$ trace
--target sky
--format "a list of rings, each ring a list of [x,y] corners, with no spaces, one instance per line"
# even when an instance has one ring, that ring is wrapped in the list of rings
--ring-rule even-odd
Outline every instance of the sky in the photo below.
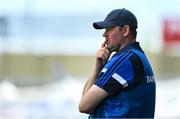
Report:
[[[99,21],[103,20],[108,13],[112,10],[118,8],[124,8],[128,9],[133,12],[136,16],[138,20],[138,32],[137,39],[141,42],[145,49],[150,51],[156,53],[160,52],[162,48],[162,19],[165,17],[179,17],[180,12],[180,8],[178,5],[180,2],[179,0],[137,0],[75,0],[0,0],[0,15],[8,16],[11,20],[13,25],[13,29],[20,28],[18,24],[20,22],[15,22],[17,18],[29,16],[53,19],[55,17],[60,17],[59,22],[63,24],[62,27],[54,28],[50,27],[54,25],[56,26],[58,21],[56,21],[56,25],[53,20],[50,26],[41,27],[47,29],[52,29],[51,32],[55,32],[59,29],[61,30],[64,29],[64,32],[56,32],[58,33],[62,33],[57,37],[52,33],[53,35],[48,37],[41,35],[34,37],[35,40],[26,40],[30,38],[21,37],[17,38],[12,35],[4,40],[1,38],[1,42],[2,49],[8,52],[17,52],[21,53],[26,52],[30,52],[40,54],[44,53],[59,54],[81,54],[85,55],[94,54],[99,47],[103,39],[102,34],[104,30],[98,31],[93,29],[91,24],[95,21]],[[29,35],[31,29],[34,32],[32,27],[29,31],[20,30],[11,30],[14,34],[18,33],[23,35],[22,32]],[[62,18],[68,18],[69,25],[63,25],[67,23],[67,20]],[[42,34],[47,34],[42,28]],[[78,31],[80,35],[74,36]],[[69,38],[68,36],[64,37],[65,34],[69,34]],[[79,19],[80,20],[75,22],[74,19]],[[43,21],[41,26],[45,26],[46,22],[43,25]],[[77,27],[79,30],[75,31]],[[27,21],[26,19],[25,23],[25,25]],[[76,33],[72,33],[76,31]]]

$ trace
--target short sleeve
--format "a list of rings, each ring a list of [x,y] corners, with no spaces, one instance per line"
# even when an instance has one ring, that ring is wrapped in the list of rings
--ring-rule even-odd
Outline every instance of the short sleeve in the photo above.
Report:
[[[98,77],[98,78],[95,84],[101,88],[102,88],[111,95],[117,94],[116,93],[124,88],[126,88],[130,86],[134,81],[137,76],[137,74],[140,75],[140,73],[136,71],[135,72],[135,68],[143,69],[142,68],[142,64],[140,64],[139,59],[132,53],[125,53],[125,54],[115,58],[109,61],[102,70]],[[134,66],[135,65],[137,66]]]

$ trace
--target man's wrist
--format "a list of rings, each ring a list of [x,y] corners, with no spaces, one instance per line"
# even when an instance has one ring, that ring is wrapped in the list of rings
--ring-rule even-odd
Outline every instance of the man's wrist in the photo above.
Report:
[[[102,68],[101,68],[94,66],[92,70],[93,73],[97,75],[101,72]]]

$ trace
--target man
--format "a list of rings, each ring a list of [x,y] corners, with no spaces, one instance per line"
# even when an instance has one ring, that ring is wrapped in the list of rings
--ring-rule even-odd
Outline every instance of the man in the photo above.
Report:
[[[96,54],[95,61],[92,72],[84,87],[82,97],[79,106],[79,112],[90,114],[89,118],[154,118],[155,104],[155,84],[154,75],[151,67],[149,62],[139,44],[136,40],[137,18],[129,10],[122,8],[124,9],[116,9],[108,14],[104,21],[92,23],[95,29],[106,29],[103,35],[105,38],[105,40],[101,47]],[[109,58],[112,52],[117,52],[110,59]]]

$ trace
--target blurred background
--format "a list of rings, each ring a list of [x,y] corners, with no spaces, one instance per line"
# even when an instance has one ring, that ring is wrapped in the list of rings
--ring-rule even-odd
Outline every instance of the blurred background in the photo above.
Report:
[[[38,119],[87,118],[87,114],[82,114],[78,112],[78,105],[83,87],[84,83],[87,78],[91,68],[95,54],[104,39],[102,36],[103,30],[94,30],[92,26],[93,21],[102,21],[110,11],[117,8],[126,8],[133,12],[137,17],[138,21],[137,39],[145,51],[153,67],[157,82],[157,92],[156,109],[155,118],[180,118],[180,44],[180,0],[103,0],[18,0],[0,0],[0,119]]]

